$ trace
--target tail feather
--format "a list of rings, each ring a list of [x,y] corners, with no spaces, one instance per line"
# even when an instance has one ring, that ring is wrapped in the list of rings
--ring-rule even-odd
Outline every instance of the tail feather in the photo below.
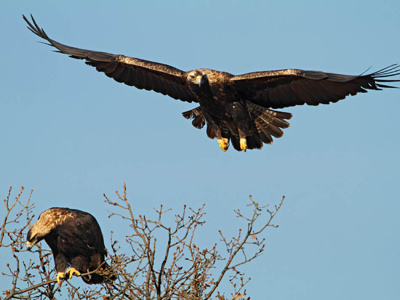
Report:
[[[264,133],[264,131],[261,131],[259,132],[260,138],[263,142],[267,144],[271,144],[273,143],[273,139],[272,139],[271,135]]]
[[[256,133],[252,135],[246,137],[247,147],[249,149],[261,149],[263,146],[263,144],[261,140],[260,139],[259,134]]]
[[[240,147],[240,142],[239,135],[233,135],[231,136],[231,140],[232,146],[233,146],[235,150],[240,151],[242,151]]]
[[[284,120],[292,118],[292,116],[290,113],[274,111],[260,106],[248,101],[247,106],[250,114],[255,124],[261,140],[265,143],[270,144],[273,142],[272,136],[278,138],[282,136],[283,132],[280,128],[289,128],[289,123]]]
[[[274,125],[266,123],[264,123],[264,128],[273,136],[277,138],[279,138],[283,136],[283,131],[278,127]]]
[[[265,143],[268,144],[272,144],[273,142],[273,138],[272,138],[270,133],[268,129],[269,128],[264,127],[264,124],[261,124],[259,121],[255,120],[255,124],[258,132],[259,132],[260,139]]]
[[[282,128],[287,128],[289,127],[289,123],[283,119],[280,118],[273,114],[275,113],[275,112],[271,110],[266,110],[266,111],[257,117],[266,123],[269,124]]]

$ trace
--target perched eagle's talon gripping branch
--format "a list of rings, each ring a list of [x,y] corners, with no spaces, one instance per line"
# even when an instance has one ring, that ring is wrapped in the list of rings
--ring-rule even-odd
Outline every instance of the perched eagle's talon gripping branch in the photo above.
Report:
[[[66,272],[67,275],[70,280],[73,276],[73,275],[77,276],[81,276],[81,273],[77,270],[75,268],[71,267],[72,268],[69,268]]]
[[[66,279],[66,274],[63,272],[58,272],[56,278],[57,281],[60,286],[62,282],[62,279]]]

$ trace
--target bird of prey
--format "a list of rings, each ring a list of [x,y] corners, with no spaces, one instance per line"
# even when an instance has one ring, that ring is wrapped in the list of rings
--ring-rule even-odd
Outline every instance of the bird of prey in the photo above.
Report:
[[[51,249],[53,254],[57,276],[57,282],[61,285],[61,280],[67,278],[71,279],[73,275],[79,276],[88,284],[96,284],[110,281],[116,279],[115,275],[107,276],[107,271],[110,267],[105,261],[106,250],[101,230],[95,218],[90,214],[79,210],[66,208],[53,207],[41,213],[37,221],[29,230],[27,236],[27,248],[30,249],[36,244],[44,239]],[[80,274],[96,271],[95,273],[85,275]],[[64,273],[67,266],[71,267]]]
[[[226,152],[231,142],[236,150],[240,151],[248,149],[261,149],[264,143],[270,145],[273,141],[273,137],[278,138],[283,135],[282,129],[289,127],[287,120],[291,118],[293,114],[273,110],[292,106],[305,104],[312,105],[335,103],[349,95],[355,95],[359,92],[363,93],[369,90],[379,90],[383,88],[390,88],[389,82],[396,82],[400,80],[387,78],[400,75],[400,66],[395,64],[369,74],[353,75],[336,74],[319,71],[311,71],[295,69],[255,72],[239,75],[202,68],[186,72],[168,65],[131,57],[71,47],[60,43],[48,37],[44,30],[39,27],[31,15],[32,22],[23,16],[28,25],[28,29],[38,36],[44,39],[59,52],[66,54],[73,58],[85,60],[87,64],[117,81],[139,89],[152,90],[179,100],[189,102],[197,102],[199,106],[182,114],[186,119],[193,119],[192,125],[199,129],[207,125],[206,133],[210,139],[216,138],[221,149]]]

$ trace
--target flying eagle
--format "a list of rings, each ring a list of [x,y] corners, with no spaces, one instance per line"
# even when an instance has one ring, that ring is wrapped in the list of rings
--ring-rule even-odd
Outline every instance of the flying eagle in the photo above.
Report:
[[[57,282],[61,285],[61,279],[67,278],[71,279],[73,275],[79,276],[88,284],[96,284],[105,282],[116,279],[114,275],[108,276],[106,271],[110,268],[105,261],[106,250],[101,229],[95,218],[90,214],[79,210],[66,208],[53,207],[41,213],[37,221],[29,230],[27,236],[27,248],[30,249],[36,244],[44,239],[51,249],[54,257],[55,266],[57,274]],[[87,275],[80,275],[96,270],[100,271]],[[71,267],[64,273],[67,266]]]
[[[296,69],[291,69],[272,71],[254,72],[236,76],[226,72],[222,72],[209,69],[198,69],[187,72],[178,69],[171,66],[122,55],[116,55],[108,53],[81,49],[64,45],[48,37],[44,30],[39,27],[31,15],[32,23],[23,15],[28,25],[28,29],[38,36],[44,39],[61,53],[66,54],[73,58],[86,60],[86,64],[94,67],[115,80],[140,89],[152,90],[179,100],[199,103],[198,107],[183,113],[184,118],[193,119],[192,125],[200,130],[207,123],[207,136],[212,139],[216,137],[220,147],[224,152],[228,149],[230,141],[236,150],[261,149],[264,143],[269,144],[273,143],[273,137],[280,138],[283,134],[282,129],[289,127],[287,120],[291,118],[293,114],[271,110],[303,104],[313,105],[334,103],[348,96],[369,90],[378,90],[391,87],[385,83],[400,81],[386,78],[400,75],[400,66],[395,64],[382,69],[373,73],[362,75],[346,75]]]

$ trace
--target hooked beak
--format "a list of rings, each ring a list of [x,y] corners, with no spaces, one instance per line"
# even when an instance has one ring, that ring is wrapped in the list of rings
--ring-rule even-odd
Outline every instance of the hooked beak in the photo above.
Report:
[[[26,242],[27,250],[29,250],[30,251],[34,245],[34,244],[28,241]]]
[[[200,87],[201,87],[201,84],[203,77],[202,75],[199,75],[195,77],[192,81],[192,82],[196,84]]]
[[[196,79],[196,83],[200,86],[198,87],[201,87],[202,77],[203,76],[200,75],[196,76],[195,81]]]

